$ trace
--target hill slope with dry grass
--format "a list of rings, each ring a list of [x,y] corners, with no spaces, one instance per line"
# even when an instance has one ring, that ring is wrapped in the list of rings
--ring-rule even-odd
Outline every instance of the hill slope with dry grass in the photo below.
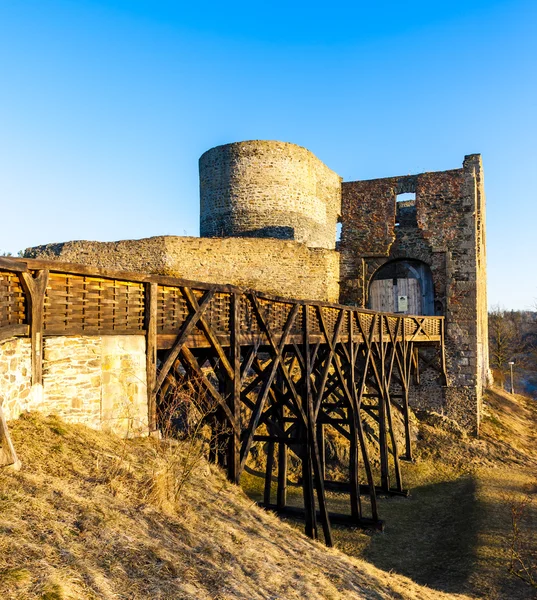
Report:
[[[82,600],[89,599],[307,599],[428,599],[455,598],[421,586],[400,575],[389,574],[365,562],[312,542],[295,529],[255,506],[240,489],[228,483],[220,471],[200,458],[184,485],[169,488],[170,464],[161,458],[152,439],[127,441],[77,425],[68,425],[56,418],[30,414],[9,425],[23,467],[19,472],[0,470],[0,599]],[[176,451],[190,453],[192,448],[178,446]]]

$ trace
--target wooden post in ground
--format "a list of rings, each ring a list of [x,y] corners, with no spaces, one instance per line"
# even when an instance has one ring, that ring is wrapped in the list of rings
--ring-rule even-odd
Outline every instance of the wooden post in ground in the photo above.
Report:
[[[267,505],[271,504],[272,473],[274,464],[274,453],[275,445],[273,441],[269,441],[267,444],[267,453],[266,468],[264,488],[264,504]]]
[[[355,374],[356,364],[356,356],[354,344],[354,313],[350,311],[349,318],[349,350],[350,362],[349,385],[353,400],[353,405],[349,406],[347,410],[347,414],[349,423],[350,443],[349,470],[350,500],[351,516],[357,523],[362,515],[359,481],[358,467],[359,463],[359,442],[358,435],[353,412],[359,410],[356,403],[357,393]]]
[[[229,480],[235,484],[239,484],[240,474],[241,470],[240,463],[240,449],[241,445],[240,438],[241,366],[240,325],[240,296],[236,293],[232,293],[230,301],[230,363],[233,370],[233,380],[228,380],[227,399],[228,405],[235,421],[234,425],[229,435],[227,472]]]
[[[2,403],[0,401],[0,466],[9,466],[14,469],[20,469],[20,462],[18,458],[10,436],[5,417],[2,407]]]

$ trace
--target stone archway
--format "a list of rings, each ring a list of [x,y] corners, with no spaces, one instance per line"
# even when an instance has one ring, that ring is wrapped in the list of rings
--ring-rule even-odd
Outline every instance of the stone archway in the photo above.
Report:
[[[372,278],[369,286],[368,301],[368,308],[378,311],[407,314],[435,315],[434,300],[434,289],[432,275],[430,268],[426,263],[417,260],[405,259],[400,259],[386,263],[376,271]]]

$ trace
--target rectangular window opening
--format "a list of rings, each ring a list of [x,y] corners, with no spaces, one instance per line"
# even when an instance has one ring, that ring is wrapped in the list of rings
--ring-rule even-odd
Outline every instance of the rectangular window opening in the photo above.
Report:
[[[397,194],[396,199],[397,202],[400,202],[415,201],[416,197],[416,193],[400,193],[402,194]]]

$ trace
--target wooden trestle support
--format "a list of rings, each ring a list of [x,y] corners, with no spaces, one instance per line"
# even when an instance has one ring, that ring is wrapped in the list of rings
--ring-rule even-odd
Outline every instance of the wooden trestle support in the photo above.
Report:
[[[275,331],[272,325],[271,305],[253,293],[231,296],[229,345],[227,351],[203,314],[213,295],[210,290],[198,298],[187,288],[182,289],[192,312],[172,346],[162,358],[155,389],[161,396],[167,379],[190,375],[220,407],[218,419],[229,427],[227,447],[221,448],[216,460],[227,469],[229,480],[238,484],[254,442],[265,442],[267,454],[263,506],[282,514],[304,518],[306,534],[317,540],[319,519],[326,545],[332,546],[331,523],[382,529],[384,523],[379,519],[377,494],[408,495],[403,486],[393,412],[394,408],[402,414],[405,433],[404,459],[412,460],[409,408],[409,391],[412,378],[419,383],[418,348],[428,336],[422,325],[427,317],[406,317],[362,311],[348,307],[298,302],[286,304],[285,314],[280,314],[278,320],[283,326]],[[325,425],[330,425],[350,443],[348,483],[325,481]],[[302,464],[303,510],[287,506],[288,450],[295,453]],[[377,424],[376,436],[380,454],[380,475],[377,483],[368,452],[362,414]],[[349,492],[351,516],[328,513],[326,488]],[[258,334],[246,341],[241,329],[245,311],[254,319]],[[208,347],[190,346],[187,341],[195,326],[204,334]],[[276,445],[277,449],[277,483],[276,502],[272,502],[272,482]],[[443,322],[440,322],[440,361],[445,376],[443,357]],[[369,496],[369,516],[365,515],[361,495]],[[393,384],[397,386],[398,394],[389,393]]]
[[[158,410],[177,381],[189,376],[218,407],[212,418],[226,430],[225,451],[218,445],[215,458],[226,468],[229,479],[238,484],[254,442],[265,442],[267,451],[264,504],[268,509],[304,516],[307,535],[317,539],[319,520],[326,544],[332,545],[331,522],[381,528],[376,494],[404,494],[393,411],[402,413],[405,432],[404,458],[412,459],[408,401],[412,378],[418,380],[418,349],[432,345],[439,350],[439,370],[445,381],[444,318],[377,313],[348,306],[279,298],[228,286],[217,286],[172,278],[120,272],[51,261],[0,259],[0,340],[14,335],[32,338],[32,384],[42,384],[43,337],[61,335],[146,335],[149,429],[159,429]],[[348,483],[325,482],[324,427],[331,426],[350,443]],[[302,465],[303,511],[287,506],[287,471],[289,450],[297,456]],[[349,491],[350,515],[328,514],[326,487]],[[369,432],[378,444],[379,468],[374,468],[368,453],[365,425],[367,419]],[[271,494],[272,475],[277,450],[277,491],[274,503]],[[360,501],[363,495],[369,496],[369,503]]]

